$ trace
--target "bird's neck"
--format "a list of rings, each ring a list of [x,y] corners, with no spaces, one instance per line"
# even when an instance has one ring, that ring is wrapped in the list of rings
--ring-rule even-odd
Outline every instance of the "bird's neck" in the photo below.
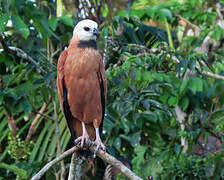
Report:
[[[72,38],[72,39],[69,46],[72,47],[81,48],[79,49],[84,49],[88,48],[97,50],[97,45],[95,40],[90,40],[84,41],[74,38]]]
[[[87,41],[79,41],[78,46],[78,48],[83,48],[81,49],[90,48],[97,50],[97,45],[95,40],[89,40]]]

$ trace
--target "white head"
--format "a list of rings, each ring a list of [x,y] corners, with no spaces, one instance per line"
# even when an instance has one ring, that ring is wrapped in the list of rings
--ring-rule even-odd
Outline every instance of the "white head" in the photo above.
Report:
[[[87,19],[80,21],[75,27],[73,33],[73,35],[78,37],[79,39],[79,40],[83,41],[96,40],[98,35],[99,35],[98,28],[98,24],[94,21]]]

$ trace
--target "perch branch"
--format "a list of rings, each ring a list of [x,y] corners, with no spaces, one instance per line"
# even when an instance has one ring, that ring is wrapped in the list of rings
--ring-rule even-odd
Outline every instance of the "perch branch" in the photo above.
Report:
[[[82,167],[81,166],[83,162],[83,159],[79,156],[77,152],[74,152],[72,156],[70,165],[69,174],[68,180],[81,180],[82,173],[81,170]]]
[[[120,170],[125,176],[132,180],[141,180],[143,179],[139,177],[122,163],[118,160],[106,152],[100,149],[99,150],[96,155],[108,163],[112,165],[116,168]],[[80,147],[78,146],[74,146],[74,147],[68,150],[62,154],[58,157],[53,160],[45,165],[35,176],[33,176],[31,180],[39,180],[44,174],[47,171],[55,164],[62,160],[69,155],[80,149]],[[94,152],[96,148],[96,145],[94,145],[89,148],[89,150],[92,152]]]
[[[58,157],[48,163],[34,176],[33,176],[31,180],[39,180],[46,172],[47,171],[55,164],[62,160],[69,155],[73,153],[79,149],[79,146],[75,146],[70,149],[66,151]]]
[[[4,51],[17,56],[35,65],[38,72],[42,74],[46,74],[46,71],[41,67],[40,66],[37,62],[36,60],[35,60],[21,49],[16,47],[8,46],[7,45],[4,40],[1,34],[0,37],[0,43],[1,43],[4,50]]]
[[[72,155],[71,161],[70,165],[69,172],[68,180],[75,180],[75,158],[76,154],[75,151]]]
[[[98,158],[99,157],[108,163],[112,165],[116,168],[120,170],[121,172],[122,173],[127,177],[132,180],[141,180],[143,179],[139,177],[133,172],[122,163],[118,160],[106,152],[100,149],[99,150],[97,153]],[[97,146],[92,146],[89,148],[91,152],[94,152],[96,147]]]

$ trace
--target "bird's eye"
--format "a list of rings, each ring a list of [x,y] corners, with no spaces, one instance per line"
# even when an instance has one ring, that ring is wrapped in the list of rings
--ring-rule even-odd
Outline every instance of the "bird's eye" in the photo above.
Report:
[[[84,27],[85,32],[86,31],[89,31],[91,29],[88,27]]]

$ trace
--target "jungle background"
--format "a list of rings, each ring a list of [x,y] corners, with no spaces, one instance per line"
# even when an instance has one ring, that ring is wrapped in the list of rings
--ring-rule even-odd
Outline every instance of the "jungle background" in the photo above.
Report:
[[[0,143],[0,179],[29,179],[47,163],[72,146],[69,132],[59,106],[56,83],[56,68],[59,55],[69,44],[74,26],[81,19],[88,18],[96,21],[99,25],[101,34],[98,40],[98,47],[103,57],[108,83],[107,103],[102,138],[107,147],[107,151],[116,158],[128,158],[132,164],[132,169],[140,178],[149,179],[224,179],[224,151],[223,147],[224,131],[224,1],[208,0],[121,0],[31,0],[0,0]],[[68,172],[71,157],[67,157],[44,175],[43,179],[61,179],[62,167]],[[118,174],[116,179],[125,179]],[[92,179],[86,176],[82,179]]]

